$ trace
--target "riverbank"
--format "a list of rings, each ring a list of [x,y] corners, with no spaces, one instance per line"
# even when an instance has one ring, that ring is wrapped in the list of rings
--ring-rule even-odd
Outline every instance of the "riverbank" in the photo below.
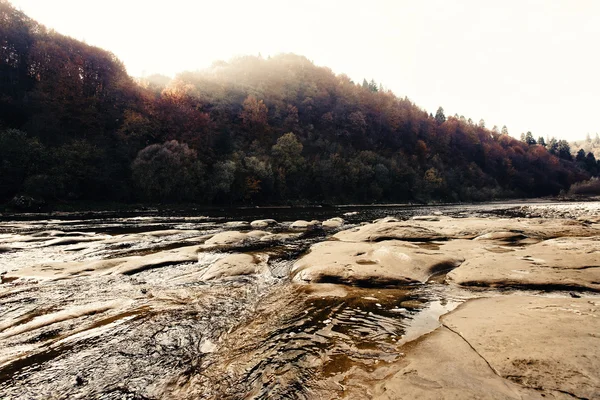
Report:
[[[0,228],[0,390],[8,399],[56,397],[235,399],[240,398],[395,398],[596,398],[600,392],[598,356],[600,287],[600,203],[562,203],[502,203],[430,207],[353,206],[292,209],[239,209],[227,215],[89,214],[5,219]]]

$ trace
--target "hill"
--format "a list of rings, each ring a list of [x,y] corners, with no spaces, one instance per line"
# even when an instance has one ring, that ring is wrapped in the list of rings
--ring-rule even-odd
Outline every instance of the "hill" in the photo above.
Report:
[[[0,0],[0,73],[0,201],[6,201],[21,193],[50,202],[70,200],[169,202],[191,202],[201,204],[339,202],[468,201],[505,197],[553,195],[590,175],[573,162],[549,153],[544,146],[528,144],[465,119],[445,116],[441,107],[435,116],[372,82],[356,83],[299,55],[285,54],[270,58],[248,56],[216,62],[206,70],[180,73],[173,81],[163,77],[134,81],[114,54],[51,31],[14,9],[7,1]]]

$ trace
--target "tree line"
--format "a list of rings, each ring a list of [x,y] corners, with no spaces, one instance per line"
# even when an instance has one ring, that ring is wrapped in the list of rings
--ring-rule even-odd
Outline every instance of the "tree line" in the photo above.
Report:
[[[49,30],[12,7],[6,0],[0,0],[0,201],[8,201],[19,194],[49,201],[189,202],[200,204],[251,204],[441,201],[477,201],[508,197],[553,195],[599,172],[567,156],[559,140],[556,146],[512,138],[505,129],[487,129],[483,120],[478,123],[456,116],[446,117],[441,106],[434,116],[372,81],[358,83],[295,54],[284,54],[268,58],[249,56],[216,62],[206,70],[180,73],[174,79],[158,76],[135,80],[128,76],[123,65],[113,54]]]

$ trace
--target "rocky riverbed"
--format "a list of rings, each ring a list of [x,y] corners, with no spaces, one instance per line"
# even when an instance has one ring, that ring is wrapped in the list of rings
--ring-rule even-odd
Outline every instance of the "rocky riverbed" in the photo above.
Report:
[[[474,206],[416,207],[355,207],[291,210],[248,210],[190,215],[144,212],[125,215],[101,214],[58,214],[42,216],[0,216],[0,399],[94,398],[109,399],[256,399],[271,398],[334,399],[338,398],[415,399],[600,398],[600,202],[582,203],[491,204]]]

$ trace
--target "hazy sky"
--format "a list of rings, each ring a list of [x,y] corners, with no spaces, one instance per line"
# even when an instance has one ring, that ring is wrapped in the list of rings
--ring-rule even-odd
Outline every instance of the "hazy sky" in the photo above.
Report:
[[[272,54],[288,52],[304,55],[319,65],[327,66],[337,73],[345,73],[356,81],[373,78],[402,97],[407,96],[418,105],[433,113],[441,104],[448,115],[461,114],[476,121],[483,117],[488,127],[506,125],[513,137],[530,129],[535,136],[554,136],[570,139],[579,139],[600,130],[600,0],[509,0],[495,1],[473,0],[456,1],[442,0],[353,1],[299,0],[221,0],[215,1],[181,0],[156,1],[150,0],[10,0],[13,4],[38,21],[62,33],[111,51],[124,61],[130,74],[136,76],[158,73],[173,75],[180,71],[207,67],[215,60],[243,54]]]

